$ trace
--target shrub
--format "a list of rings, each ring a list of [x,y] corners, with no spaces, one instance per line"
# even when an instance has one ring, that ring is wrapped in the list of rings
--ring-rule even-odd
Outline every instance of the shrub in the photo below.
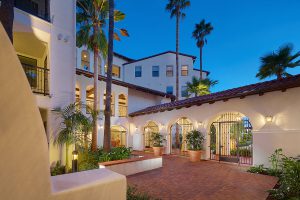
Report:
[[[62,175],[60,174],[65,174],[65,166],[61,165],[61,162],[59,161],[57,161],[54,167],[50,168],[51,176]]]
[[[275,189],[269,191],[271,196],[272,197],[279,200],[290,199],[300,199],[300,162],[295,159],[291,158],[283,158],[282,161],[282,173],[279,178],[279,188]]]
[[[154,198],[149,195],[146,193],[140,193],[136,191],[138,190],[134,187],[129,186],[127,189],[127,200],[160,200],[155,198]]]
[[[257,165],[259,166],[254,166],[250,167],[247,171],[251,173],[263,174],[267,174],[267,169],[263,166],[265,165]]]
[[[252,155],[252,153],[250,149],[246,148],[240,148],[239,150],[235,149],[233,149],[230,151],[230,155],[235,156],[237,156],[237,152],[239,152],[239,156],[246,157],[251,157]]]
[[[186,140],[188,147],[189,150],[201,150],[202,148],[203,143],[205,138],[204,139],[204,135],[201,132],[197,130],[193,130],[193,131],[188,132],[186,136]]]
[[[153,142],[153,147],[163,147],[163,142],[166,141],[166,140],[162,134],[158,133],[152,133],[150,137],[150,141]]]
[[[131,148],[121,147],[116,147],[111,149],[111,152],[108,153],[104,152],[99,156],[99,162],[104,162],[117,160],[121,160],[130,158],[132,150]]]

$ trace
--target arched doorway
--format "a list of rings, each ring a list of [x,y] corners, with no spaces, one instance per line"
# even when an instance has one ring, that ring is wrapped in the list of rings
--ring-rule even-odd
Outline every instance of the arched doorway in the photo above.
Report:
[[[252,133],[252,127],[250,122],[248,118],[239,113],[235,113],[226,113],[222,114],[211,124],[210,129],[210,159],[214,160],[244,164],[252,165],[252,150],[253,146]]]
[[[187,151],[187,145],[185,141],[186,135],[189,131],[193,130],[193,126],[192,121],[187,118],[183,117],[178,120],[177,121],[175,124],[171,125],[170,130],[170,144],[171,149],[170,149],[172,154],[185,155],[186,155]]]
[[[159,131],[159,127],[155,122],[151,121],[149,121],[144,128],[144,148],[147,149],[151,148],[153,145],[151,141],[150,140],[152,133],[158,133]]]
[[[126,146],[126,129],[121,126],[112,126],[111,129],[111,146],[114,147],[122,147]]]

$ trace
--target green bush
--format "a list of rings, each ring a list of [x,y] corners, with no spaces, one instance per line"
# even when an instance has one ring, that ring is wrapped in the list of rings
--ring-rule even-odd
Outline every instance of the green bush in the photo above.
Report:
[[[59,161],[57,161],[54,167],[50,168],[51,176],[62,175],[60,174],[65,174],[65,166],[61,165],[61,162]]]
[[[269,191],[272,198],[280,200],[291,199],[299,200],[300,198],[300,162],[295,159],[291,158],[283,158],[282,161],[282,172],[280,176],[279,177],[279,188],[275,189]]]
[[[264,167],[264,165],[257,165],[259,166],[254,166],[250,167],[247,171],[251,173],[263,174],[267,174],[267,168]]]
[[[186,136],[186,140],[188,147],[189,150],[201,150],[202,148],[203,143],[205,139],[204,135],[199,131],[197,130],[193,130],[189,132],[188,132]]]
[[[132,149],[131,148],[121,147],[116,147],[111,149],[111,152],[107,153],[103,152],[99,157],[99,162],[104,162],[117,160],[121,160],[130,158],[132,151]]]
[[[230,151],[230,155],[235,156],[237,156],[237,152],[239,152],[239,156],[246,157],[251,157],[252,155],[252,153],[250,149],[246,148],[240,148],[239,150],[235,149],[233,149]]]
[[[154,198],[149,195],[146,193],[140,193],[136,191],[138,190],[134,187],[130,187],[130,185],[127,189],[127,200],[160,200],[155,198]]]
[[[163,142],[167,140],[163,138],[165,137],[161,134],[159,133],[152,133],[150,137],[150,141],[153,143],[153,147],[163,147]]]

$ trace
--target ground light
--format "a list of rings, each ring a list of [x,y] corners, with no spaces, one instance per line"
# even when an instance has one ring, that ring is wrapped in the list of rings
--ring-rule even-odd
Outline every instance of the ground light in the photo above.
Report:
[[[72,153],[72,172],[75,173],[73,172],[78,172],[78,151],[74,150]]]

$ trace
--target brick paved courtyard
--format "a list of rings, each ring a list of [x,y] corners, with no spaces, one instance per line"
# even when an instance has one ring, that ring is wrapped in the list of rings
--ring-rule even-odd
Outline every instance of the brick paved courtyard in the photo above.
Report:
[[[163,168],[141,173],[127,177],[129,185],[135,185],[139,191],[146,192],[152,196],[158,198],[165,200],[169,199],[172,200],[211,200],[223,199],[236,200],[264,200],[268,195],[267,190],[273,188],[277,181],[277,178],[261,175],[247,173],[245,167],[240,167],[230,164],[222,164],[212,161],[204,161],[197,163],[191,163],[187,158],[175,156],[164,156],[163,161]]]

